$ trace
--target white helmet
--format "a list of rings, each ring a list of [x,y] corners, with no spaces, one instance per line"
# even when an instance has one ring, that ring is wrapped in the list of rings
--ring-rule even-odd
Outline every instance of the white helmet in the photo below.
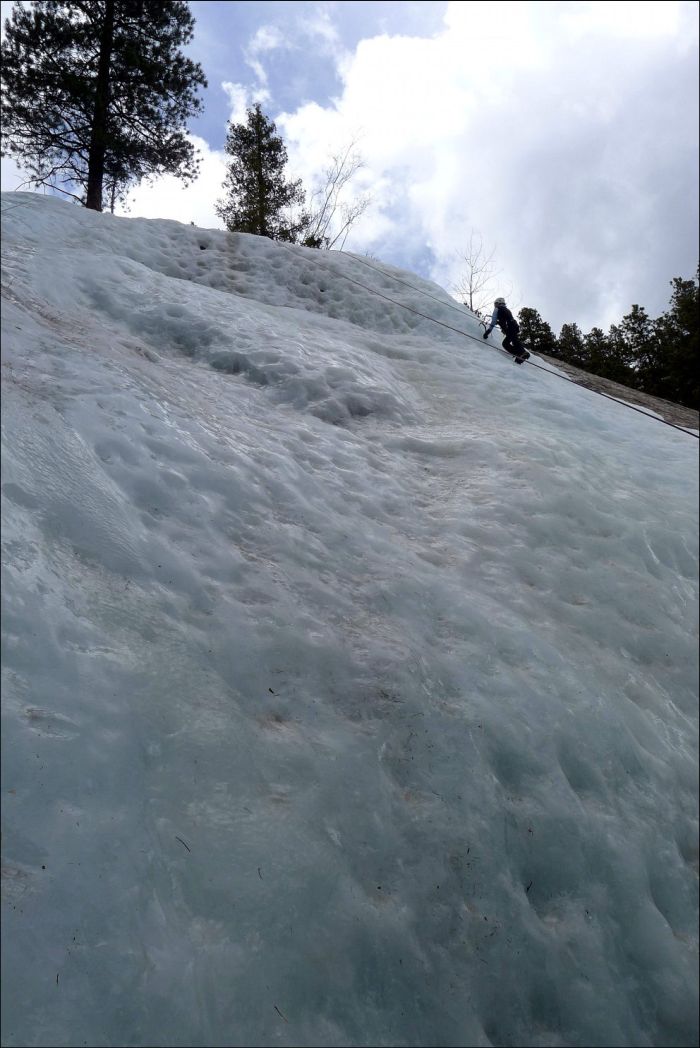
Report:
[[[506,302],[504,298],[503,297],[499,297],[495,299],[494,304],[496,306],[505,306]]]

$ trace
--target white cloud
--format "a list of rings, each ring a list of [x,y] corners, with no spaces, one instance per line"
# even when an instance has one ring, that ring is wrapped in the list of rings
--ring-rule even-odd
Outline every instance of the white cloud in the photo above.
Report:
[[[673,35],[678,31],[682,6],[675,0],[666,0],[660,3],[655,0],[637,0],[631,8],[629,1],[595,0],[595,2],[562,5],[561,22],[572,32],[582,35],[591,34],[614,35],[621,38],[640,37],[654,38],[660,35]]]
[[[429,246],[436,258],[433,274],[447,284],[456,279],[453,258],[473,227],[481,230],[488,245],[497,245],[497,263],[522,291],[524,303],[534,305],[556,326],[569,319],[587,326],[620,318],[633,301],[646,302],[651,310],[665,308],[668,281],[686,265],[694,269],[697,160],[693,55],[680,54],[697,24],[696,4],[658,3],[632,4],[449,3],[442,32],[430,38],[381,35],[361,42],[338,70],[344,89],[333,105],[307,104],[276,119],[288,145],[295,173],[308,180],[324,165],[331,149],[362,129],[362,148],[375,197],[375,211],[359,225],[350,247],[389,251],[394,262]]]
[[[247,110],[257,102],[263,107],[269,104],[270,98],[269,90],[261,86],[252,89],[245,85],[238,83],[224,82],[220,85],[229,98],[230,106],[230,122],[237,124],[246,122]]]
[[[21,184],[27,179],[26,173],[21,170],[14,158],[6,156],[2,158],[0,167],[1,171],[1,188],[3,192],[12,191],[19,189],[21,185],[21,191],[30,191],[30,187]]]
[[[244,50],[244,57],[246,62],[253,71],[258,81],[258,90],[266,88],[268,81],[266,70],[259,57],[273,51],[290,47],[289,43],[275,26],[263,25],[256,32],[248,43]]]
[[[263,53],[277,49],[285,45],[285,40],[277,26],[263,25],[255,33],[250,42],[248,49],[249,53],[254,54]]]
[[[299,22],[299,28],[302,35],[313,41],[316,49],[334,59],[338,68],[342,70],[347,62],[351,57],[351,53],[345,48],[338,30],[332,20],[329,10],[325,8],[316,8],[311,10],[309,14],[301,18]]]
[[[182,182],[174,176],[164,176],[151,185],[144,182],[130,194],[128,214],[133,217],[158,218],[171,219],[186,223],[192,222],[202,228],[223,228],[223,223],[214,210],[215,203],[222,195],[222,186],[226,172],[226,159],[224,151],[212,151],[204,140],[195,136],[188,136],[202,155],[202,159],[199,178],[189,186],[184,186]]]

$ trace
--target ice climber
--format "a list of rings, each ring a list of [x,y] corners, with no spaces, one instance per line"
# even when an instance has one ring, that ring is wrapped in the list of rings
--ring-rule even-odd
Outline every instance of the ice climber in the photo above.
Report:
[[[497,297],[494,302],[494,310],[489,324],[484,333],[483,338],[487,339],[490,333],[498,324],[505,336],[501,346],[514,356],[516,363],[521,364],[528,359],[530,355],[524,347],[519,337],[519,326],[512,313],[507,307],[504,297]]]

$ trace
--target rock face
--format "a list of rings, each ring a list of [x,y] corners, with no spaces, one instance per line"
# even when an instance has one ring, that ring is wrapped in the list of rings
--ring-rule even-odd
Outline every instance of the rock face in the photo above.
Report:
[[[652,396],[583,370],[560,360],[540,354],[543,360],[554,365],[584,387],[605,393],[616,398],[642,407],[679,426],[697,431],[700,429],[700,414],[693,409]]]

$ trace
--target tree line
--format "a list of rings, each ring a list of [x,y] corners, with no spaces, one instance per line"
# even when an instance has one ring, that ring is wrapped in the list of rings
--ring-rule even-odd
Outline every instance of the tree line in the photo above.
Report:
[[[700,342],[699,337],[700,315],[700,265],[694,279],[674,278],[670,283],[672,291],[668,310],[656,318],[650,317],[644,308],[635,303],[619,323],[612,325],[607,333],[597,326],[584,335],[576,323],[565,323],[557,337],[535,308],[524,307],[518,314],[521,338],[530,349],[642,392],[696,409],[700,409]]]

